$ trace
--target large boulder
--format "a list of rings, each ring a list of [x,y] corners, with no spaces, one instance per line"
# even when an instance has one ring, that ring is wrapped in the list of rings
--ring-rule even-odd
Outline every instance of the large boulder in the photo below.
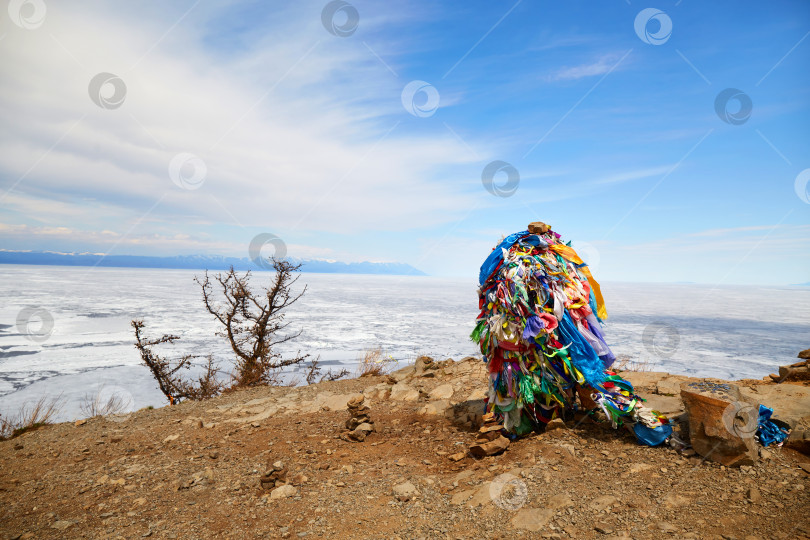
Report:
[[[786,423],[791,428],[791,433],[785,444],[789,447],[810,456],[810,387],[796,384],[786,383],[784,384],[763,384],[753,385],[749,388],[741,387],[740,391],[743,396],[749,400],[758,402],[774,410],[773,419]]]
[[[514,528],[534,532],[539,532],[543,530],[554,516],[554,510],[546,508],[527,508],[520,508],[512,517],[511,524]]]
[[[409,365],[402,368],[391,373],[389,376],[394,381],[398,383],[403,381],[414,376],[415,374],[415,369],[413,365]]]
[[[667,396],[678,396],[680,392],[680,385],[684,382],[692,382],[702,380],[697,378],[681,375],[675,375],[664,372],[640,371],[623,371],[618,374],[633,385],[637,394],[645,391]]]
[[[396,401],[417,401],[419,398],[419,391],[403,382],[399,382],[391,387],[390,395],[390,399]]]
[[[470,394],[467,399],[453,406],[452,415],[453,422],[471,428],[480,426],[483,420],[483,415],[485,411],[485,400],[487,393],[484,388],[476,388]]]
[[[797,427],[792,430],[785,444],[789,447],[806,455],[810,455],[810,429],[802,427]]]
[[[774,382],[781,383],[785,382],[806,381],[810,380],[810,361],[806,360],[789,365],[781,366],[778,369],[778,374],[771,374],[770,377]]]
[[[810,428],[810,386],[803,386],[796,384],[756,384],[749,387],[741,387],[740,392],[744,399],[750,402],[760,403],[774,410],[773,418],[787,423],[792,428]]]
[[[454,393],[454,387],[450,384],[443,384],[436,387],[428,393],[431,400],[447,400],[451,399]]]
[[[336,395],[326,391],[318,394],[315,398],[313,407],[318,409],[316,410],[339,411],[345,409],[349,400],[354,396],[350,394]]]
[[[669,376],[669,374],[664,372],[640,371],[623,371],[618,374],[623,378],[632,384],[636,390],[645,389],[654,390],[659,381]]]
[[[654,410],[672,419],[677,417],[684,412],[684,408],[683,403],[680,397],[673,397],[661,395],[639,393],[647,401],[643,404],[648,408]]]
[[[758,458],[757,442],[754,438],[758,424],[758,405],[744,398],[736,384],[702,381],[681,383],[681,394],[688,416],[690,440],[694,450],[705,458],[729,466],[752,465]]]
[[[298,494],[298,489],[294,486],[289,484],[285,484],[272,490],[270,494],[270,498],[271,500],[287,498],[292,497]]]
[[[768,376],[775,382],[780,383],[794,381],[806,381],[810,380],[810,348],[799,352],[797,356],[803,361],[789,365],[779,367],[779,373]]]
[[[441,400],[436,400],[428,403],[422,407],[419,411],[420,414],[429,415],[435,415],[446,416],[451,409],[451,405],[449,401],[445,399]]]

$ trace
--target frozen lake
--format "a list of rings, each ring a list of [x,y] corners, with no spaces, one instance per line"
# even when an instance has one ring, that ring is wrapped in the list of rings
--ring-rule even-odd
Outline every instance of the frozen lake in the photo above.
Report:
[[[0,265],[0,414],[14,412],[25,402],[31,402],[43,395],[62,396],[62,420],[81,417],[80,405],[86,396],[110,391],[127,397],[133,409],[166,404],[133,345],[131,319],[143,318],[150,337],[170,333],[182,336],[178,346],[160,350],[174,356],[186,352],[213,354],[224,368],[231,357],[223,338],[215,336],[217,326],[202,305],[199,286],[192,279],[203,271]],[[609,317],[604,333],[614,352],[661,371],[727,378],[762,378],[780,365],[794,362],[797,352],[810,346],[810,289],[803,287],[776,288],[679,284],[602,283]],[[476,282],[425,277],[304,273],[298,283],[309,287],[304,297],[289,310],[290,329],[301,329],[303,334],[283,351],[289,354],[299,350],[320,357],[323,367],[345,366],[353,372],[364,351],[378,346],[400,363],[412,362],[421,353],[440,359],[477,355],[477,346],[468,339],[478,312]],[[254,285],[269,281],[270,273],[254,273]],[[31,321],[26,332],[20,318]]]

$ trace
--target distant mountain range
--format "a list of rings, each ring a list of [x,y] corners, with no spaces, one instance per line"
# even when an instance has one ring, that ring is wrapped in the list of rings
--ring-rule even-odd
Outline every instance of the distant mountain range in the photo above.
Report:
[[[46,265],[104,267],[189,269],[227,270],[232,266],[237,270],[243,271],[247,270],[260,271],[265,270],[247,258],[242,258],[202,255],[163,257],[123,255],[107,255],[92,253],[64,253],[45,251],[24,251],[0,250],[0,264]],[[407,264],[401,263],[385,263],[359,262],[351,263],[313,259],[302,259],[288,258],[292,262],[301,264],[301,272],[360,274],[407,275],[420,276],[427,274]]]

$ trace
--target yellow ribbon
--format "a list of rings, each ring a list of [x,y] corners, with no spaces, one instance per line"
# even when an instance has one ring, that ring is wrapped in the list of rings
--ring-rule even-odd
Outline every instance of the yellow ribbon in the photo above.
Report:
[[[608,315],[604,303],[600,287],[587,266],[582,266],[580,269],[586,276],[594,294],[597,305],[597,314],[601,320],[607,319]],[[562,244],[554,244],[549,246],[549,249],[560,255],[564,258],[578,265],[584,264],[582,260],[572,247]]]

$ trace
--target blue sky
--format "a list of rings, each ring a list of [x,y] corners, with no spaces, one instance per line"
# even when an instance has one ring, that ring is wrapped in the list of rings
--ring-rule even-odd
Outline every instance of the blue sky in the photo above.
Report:
[[[690,281],[714,284],[788,284],[810,282],[810,152],[810,5],[806,2],[535,2],[138,2],[61,2],[12,0],[0,23],[0,119],[0,248],[148,255],[209,254],[247,256],[251,238],[268,232],[284,240],[288,254],[304,258],[406,262],[433,275],[472,277],[497,240],[537,219],[548,222],[580,251],[601,281]],[[481,173],[495,160],[504,163],[487,191]]]

